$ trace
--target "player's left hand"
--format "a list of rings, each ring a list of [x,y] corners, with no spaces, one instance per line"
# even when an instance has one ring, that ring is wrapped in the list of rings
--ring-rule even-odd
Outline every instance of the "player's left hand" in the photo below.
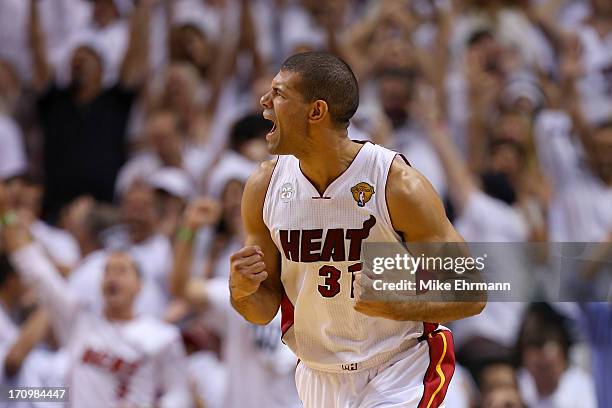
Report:
[[[356,301],[354,307],[357,312],[373,317],[386,317],[388,313],[387,313],[390,307],[388,303],[389,302],[375,301],[372,293],[373,281],[367,273],[363,271],[355,272],[354,287],[354,292]]]

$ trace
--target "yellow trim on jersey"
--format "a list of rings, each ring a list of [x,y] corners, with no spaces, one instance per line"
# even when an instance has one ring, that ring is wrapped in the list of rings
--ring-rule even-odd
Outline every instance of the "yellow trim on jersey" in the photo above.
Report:
[[[447,341],[442,331],[438,332],[442,337],[443,341],[443,345],[444,345],[442,354],[436,366],[436,371],[440,377],[441,381],[439,385],[432,395],[427,405],[427,408],[430,408],[431,404],[432,404],[435,397],[439,393],[443,386],[445,382],[445,376],[441,368],[441,364],[446,354],[447,348]],[[432,338],[432,334],[430,332],[429,337]]]

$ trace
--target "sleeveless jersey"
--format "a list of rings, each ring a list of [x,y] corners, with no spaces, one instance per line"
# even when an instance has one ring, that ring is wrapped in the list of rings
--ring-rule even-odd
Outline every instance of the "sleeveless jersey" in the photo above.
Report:
[[[388,174],[396,153],[383,147],[368,142],[363,145],[351,164],[321,195],[301,171],[298,159],[293,156],[279,156],[266,195],[262,216],[282,257],[281,278],[285,293],[281,304],[283,340],[306,365],[316,369],[333,372],[360,371],[384,362],[392,356],[416,343],[418,337],[435,329],[436,325],[419,322],[403,322],[367,316],[354,310],[353,273],[361,268],[362,244],[366,242],[397,242],[402,239],[393,229],[387,206],[385,192]]]

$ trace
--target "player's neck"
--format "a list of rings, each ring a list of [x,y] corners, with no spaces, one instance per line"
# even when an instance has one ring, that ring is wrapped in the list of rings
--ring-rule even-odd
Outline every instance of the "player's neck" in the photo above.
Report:
[[[310,181],[320,194],[323,194],[327,187],[348,168],[355,158],[363,145],[353,142],[345,136],[334,136],[329,139],[329,143],[320,143],[314,144],[308,152],[299,157],[301,171]]]

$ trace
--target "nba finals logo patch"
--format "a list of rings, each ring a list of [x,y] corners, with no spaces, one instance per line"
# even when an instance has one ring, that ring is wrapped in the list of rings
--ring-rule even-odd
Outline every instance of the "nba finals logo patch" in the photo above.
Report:
[[[355,201],[359,207],[364,207],[366,203],[370,200],[372,196],[375,192],[374,187],[369,184],[365,182],[360,182],[351,188],[351,192]]]

